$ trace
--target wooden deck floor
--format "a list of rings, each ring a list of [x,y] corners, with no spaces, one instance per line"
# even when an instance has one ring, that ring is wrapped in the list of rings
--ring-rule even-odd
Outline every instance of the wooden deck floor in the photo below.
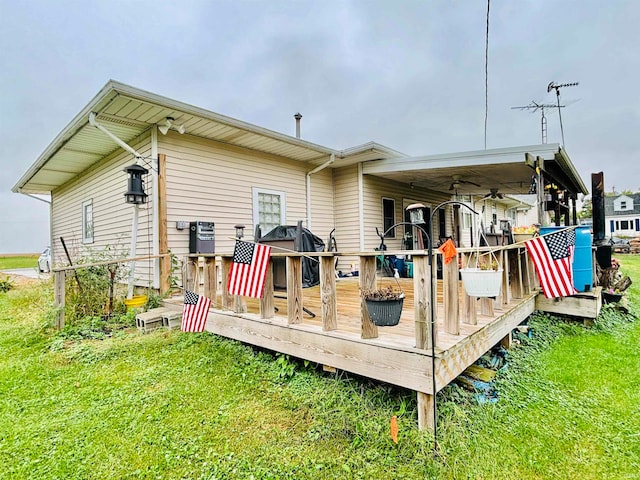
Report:
[[[415,390],[419,392],[432,393],[431,376],[431,349],[416,349],[412,279],[398,279],[406,296],[400,323],[392,327],[378,327],[378,338],[361,339],[360,299],[358,278],[344,278],[336,282],[336,292],[338,313],[337,330],[322,331],[320,290],[319,286],[303,289],[304,308],[316,314],[315,318],[305,312],[300,324],[288,324],[286,292],[276,292],[275,304],[278,310],[273,319],[260,319],[258,300],[245,299],[246,313],[238,313],[222,310],[219,297],[209,316],[206,329],[220,335],[313,361]],[[535,293],[505,304],[493,300],[493,315],[483,315],[477,307],[477,325],[461,323],[459,336],[444,331],[442,296],[442,282],[438,281],[437,293],[437,320],[438,329],[435,355],[436,392],[447,385],[468,366],[506,336],[534,310]],[[380,278],[377,286],[396,285],[393,278]],[[173,308],[180,308],[181,299],[177,298],[170,302]]]

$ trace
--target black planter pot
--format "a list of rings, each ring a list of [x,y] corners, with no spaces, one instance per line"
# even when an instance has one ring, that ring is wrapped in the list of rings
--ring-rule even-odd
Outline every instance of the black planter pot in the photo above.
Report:
[[[607,303],[618,303],[622,298],[623,294],[617,293],[612,293],[604,291],[602,292],[603,300]]]
[[[365,299],[367,310],[372,321],[377,326],[396,326],[399,322],[403,306],[404,297],[397,300],[377,300]]]

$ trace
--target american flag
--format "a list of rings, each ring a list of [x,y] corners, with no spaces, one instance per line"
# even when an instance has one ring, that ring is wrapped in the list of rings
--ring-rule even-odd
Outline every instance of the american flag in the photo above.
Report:
[[[203,332],[204,330],[211,300],[205,296],[201,296],[194,292],[187,290],[185,290],[183,311],[181,325],[181,330],[185,332]]]
[[[578,292],[573,285],[572,263],[575,246],[575,232],[571,230],[563,230],[531,239],[525,243],[526,247],[533,262],[546,299],[572,295]]]
[[[256,298],[261,298],[263,293],[265,280],[271,252],[271,247],[266,245],[247,242],[236,240],[232,265],[228,282],[228,292],[233,295],[238,295]]]

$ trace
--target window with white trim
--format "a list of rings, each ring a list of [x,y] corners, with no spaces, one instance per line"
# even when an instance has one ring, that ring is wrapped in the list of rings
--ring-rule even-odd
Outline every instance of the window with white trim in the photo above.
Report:
[[[93,243],[94,239],[94,233],[93,210],[93,205],[92,198],[82,203],[82,241],[84,244]]]
[[[384,238],[395,238],[395,228],[388,230],[396,223],[395,218],[395,200],[390,198],[382,198],[383,229],[383,232],[387,232]]]
[[[284,192],[264,189],[255,187],[252,189],[253,199],[253,225],[260,225],[262,235],[266,234],[279,225],[284,225],[286,221],[285,215],[286,209],[286,196]]]

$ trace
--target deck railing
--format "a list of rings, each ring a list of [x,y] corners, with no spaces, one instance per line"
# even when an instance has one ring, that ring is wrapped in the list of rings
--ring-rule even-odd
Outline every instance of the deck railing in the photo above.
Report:
[[[476,325],[478,313],[493,316],[494,308],[530,294],[539,285],[523,243],[499,247],[458,248],[457,258],[446,265],[437,258],[442,254],[434,252],[432,277],[427,251],[386,251],[385,255],[410,255],[413,260],[415,347],[423,349],[431,348],[431,309],[429,304],[432,284],[437,290],[438,282],[436,265],[442,264],[442,323],[447,334],[460,335],[461,323]],[[321,317],[323,330],[328,331],[339,329],[338,318],[338,301],[336,287],[335,256],[359,257],[359,289],[371,289],[376,287],[376,258],[381,252],[333,252],[307,253],[272,253],[272,259],[286,258],[286,270],[287,324],[298,324],[303,322],[304,307],[303,303],[302,256],[311,255],[318,258],[319,264]],[[222,309],[241,314],[246,312],[246,306],[242,298],[230,295],[226,288],[232,263],[232,254],[211,254],[207,255],[190,255],[185,258],[185,283],[194,283],[201,267],[203,272],[203,294],[212,299],[214,306],[220,291]],[[466,266],[469,255],[493,253],[503,271],[500,293],[496,298],[472,298],[459,288],[459,265]],[[275,316],[273,271],[272,262],[267,271],[264,293],[259,303],[259,317],[268,320]],[[378,328],[370,319],[364,300],[360,299],[361,338],[366,339],[378,337]],[[438,347],[438,318],[434,325],[435,346]]]

